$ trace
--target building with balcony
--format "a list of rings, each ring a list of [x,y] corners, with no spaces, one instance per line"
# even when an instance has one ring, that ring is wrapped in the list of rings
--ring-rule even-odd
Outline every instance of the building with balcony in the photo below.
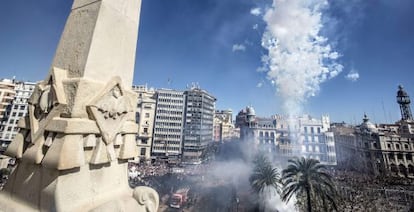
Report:
[[[11,105],[12,102],[15,94],[15,89],[14,91],[15,85],[14,80],[6,79],[2,79],[0,82],[0,120],[4,120],[8,115],[7,113],[10,105]]]
[[[313,158],[319,160],[322,164],[329,165],[336,165],[337,163],[335,145],[334,133],[330,131],[330,120],[329,116],[322,116],[321,119],[316,119],[306,115],[298,118],[299,132],[299,142],[301,145],[301,154],[309,158]]]
[[[336,160],[334,134],[329,131],[330,122],[328,116],[322,116],[321,120],[313,118],[307,115],[298,117],[290,117],[279,115],[275,115],[269,118],[257,117],[255,111],[252,107],[247,107],[240,111],[236,118],[236,127],[240,127],[240,137],[242,141],[251,143],[253,148],[269,153],[275,158],[282,159],[279,161],[286,161],[292,157],[297,156],[303,156],[319,160],[322,164],[329,165],[336,165]]]
[[[5,150],[10,142],[12,141],[18,132],[18,123],[19,119],[26,116],[28,112],[28,101],[31,96],[33,92],[35,87],[35,83],[31,82],[24,82],[12,80],[5,82],[0,89],[1,96],[3,96],[3,102],[0,107],[7,105],[4,111],[0,111],[3,115],[0,124],[0,141],[2,150]],[[13,86],[13,92],[11,89]]]
[[[216,110],[214,114],[214,127],[213,140],[216,142],[224,142],[239,138],[237,137],[239,136],[234,136],[234,129],[235,127],[232,118],[232,110],[228,109],[230,110]]]
[[[139,152],[140,161],[149,161],[151,154],[151,148],[153,141],[153,134],[155,114],[156,104],[156,94],[154,89],[148,89],[146,85],[139,86],[133,86],[132,90],[138,94],[137,108],[136,113],[136,121],[139,127],[137,137],[136,135],[136,140]]]
[[[351,126],[344,124],[333,125],[332,129],[335,135],[337,159],[339,168],[354,170],[365,173],[381,176],[386,176],[388,175],[401,177],[414,178],[414,123],[411,112],[410,105],[410,100],[408,95],[400,85],[397,94],[397,103],[399,104],[401,112],[401,120],[393,124],[374,124],[370,122],[368,116],[364,114],[363,122],[357,126]]]

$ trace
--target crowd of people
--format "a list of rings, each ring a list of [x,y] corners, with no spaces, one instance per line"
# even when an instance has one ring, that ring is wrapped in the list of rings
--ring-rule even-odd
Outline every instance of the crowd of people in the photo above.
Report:
[[[331,172],[337,186],[338,191],[342,199],[343,211],[408,211],[413,208],[414,196],[414,181],[407,179],[388,177],[377,177],[357,172],[336,170]]]

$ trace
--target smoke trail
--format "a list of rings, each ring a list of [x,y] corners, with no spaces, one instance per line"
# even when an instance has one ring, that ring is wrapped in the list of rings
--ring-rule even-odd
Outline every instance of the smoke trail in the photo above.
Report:
[[[268,50],[268,54],[262,57],[263,66],[261,70],[265,69],[269,80],[276,86],[278,95],[282,98],[283,102],[282,108],[291,116],[300,114],[302,110],[303,105],[309,97],[316,95],[320,89],[319,85],[323,82],[336,76],[342,71],[343,66],[335,61],[340,57],[338,52],[334,51],[328,43],[328,39],[320,34],[322,27],[322,12],[328,5],[327,0],[273,0],[272,7],[268,8],[263,18],[267,25],[266,29],[262,37],[262,46]]]

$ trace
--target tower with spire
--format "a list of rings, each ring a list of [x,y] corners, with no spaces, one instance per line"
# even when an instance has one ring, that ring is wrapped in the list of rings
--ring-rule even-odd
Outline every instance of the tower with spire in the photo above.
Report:
[[[412,121],[413,119],[412,113],[410,107],[410,100],[409,96],[405,90],[404,90],[402,85],[399,85],[399,89],[397,93],[397,102],[400,106],[401,116],[401,120],[404,121]]]

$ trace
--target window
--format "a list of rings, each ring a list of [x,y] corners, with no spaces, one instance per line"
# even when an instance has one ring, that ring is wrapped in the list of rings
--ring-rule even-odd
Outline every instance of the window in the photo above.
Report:
[[[314,129],[315,128],[311,127],[311,134],[314,134]]]
[[[318,134],[321,133],[321,130],[319,126],[317,129],[317,132]]]
[[[144,127],[146,128],[143,128],[143,133],[148,133],[148,128]]]
[[[307,127],[304,127],[304,132],[307,133],[308,131]]]
[[[146,148],[141,148],[140,154],[141,156],[145,156],[146,154]]]
[[[149,113],[145,113],[145,118],[149,118],[150,116],[150,114]]]

